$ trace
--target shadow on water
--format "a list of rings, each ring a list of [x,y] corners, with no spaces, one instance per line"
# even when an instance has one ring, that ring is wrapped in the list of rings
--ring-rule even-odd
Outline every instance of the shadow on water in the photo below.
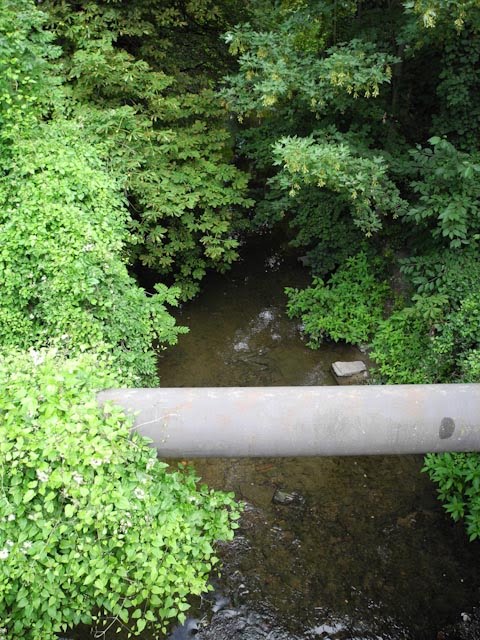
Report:
[[[346,639],[434,639],[444,625],[458,618],[461,612],[478,602],[478,578],[475,570],[479,555],[478,545],[468,544],[463,529],[446,518],[427,477],[420,473],[423,459],[417,456],[394,457],[212,460],[195,460],[196,472],[212,487],[234,491],[247,504],[236,540],[222,546],[223,576],[215,581],[214,596],[204,601],[197,618],[190,618],[185,626],[174,630],[171,640],[184,640],[191,637],[207,640],[288,640],[317,638]],[[190,327],[190,335],[182,336],[179,346],[159,358],[159,370],[163,386],[222,386],[334,384],[329,369],[333,360],[365,359],[359,351],[346,345],[326,345],[320,352],[307,349],[302,339],[299,325],[285,317],[284,286],[305,286],[309,278],[297,263],[288,264],[271,255],[252,258],[225,276],[212,276],[199,300],[182,307],[177,319]]]

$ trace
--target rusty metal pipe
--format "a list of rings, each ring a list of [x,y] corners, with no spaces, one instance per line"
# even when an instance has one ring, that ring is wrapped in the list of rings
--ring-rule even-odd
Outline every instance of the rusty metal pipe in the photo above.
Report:
[[[265,387],[122,389],[104,391],[99,394],[99,403],[110,401],[123,407],[127,412],[136,416],[134,428],[150,439],[162,457],[245,457],[268,456],[313,456],[401,454],[454,451],[480,451],[480,384],[423,385],[316,387]]]

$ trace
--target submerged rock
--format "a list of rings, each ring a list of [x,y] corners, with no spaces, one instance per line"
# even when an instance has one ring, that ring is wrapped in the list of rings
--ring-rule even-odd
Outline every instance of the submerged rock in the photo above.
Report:
[[[197,640],[301,640],[298,636],[291,634],[280,626],[277,626],[274,621],[256,612],[241,607],[241,609],[227,609],[214,616],[209,625],[204,629],[200,629],[198,634],[195,636]]]
[[[305,500],[298,492],[292,492],[290,493],[277,489],[274,494],[272,500],[274,504],[285,506],[299,505],[303,505]]]

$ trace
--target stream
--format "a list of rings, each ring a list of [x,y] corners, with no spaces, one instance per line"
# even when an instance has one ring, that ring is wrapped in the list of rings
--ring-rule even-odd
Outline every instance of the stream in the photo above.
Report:
[[[198,475],[212,487],[233,491],[246,505],[235,540],[221,546],[222,575],[211,580],[215,590],[198,602],[184,626],[173,629],[168,640],[183,640],[194,637],[200,640],[296,640],[321,639],[434,640],[442,638],[445,626],[457,621],[479,601],[479,579],[476,568],[480,556],[478,543],[469,544],[462,526],[453,524],[436,499],[435,488],[421,471],[423,458],[417,456],[387,457],[271,459],[210,459],[194,461]],[[176,314],[179,323],[190,327],[190,334],[181,337],[178,347],[160,354],[159,369],[162,386],[225,386],[312,385],[335,384],[329,369],[332,361],[365,359],[364,355],[351,346],[328,344],[317,352],[306,348],[299,324],[286,318],[284,287],[307,285],[308,273],[297,263],[271,255],[257,255],[236,265],[228,275],[210,275],[198,300],[184,305]]]

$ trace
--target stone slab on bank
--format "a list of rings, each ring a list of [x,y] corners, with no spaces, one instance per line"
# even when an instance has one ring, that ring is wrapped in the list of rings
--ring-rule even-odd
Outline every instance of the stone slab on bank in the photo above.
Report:
[[[338,384],[343,385],[356,384],[360,384],[366,381],[368,374],[367,367],[363,361],[358,360],[356,361],[337,361],[332,364],[332,371]]]

